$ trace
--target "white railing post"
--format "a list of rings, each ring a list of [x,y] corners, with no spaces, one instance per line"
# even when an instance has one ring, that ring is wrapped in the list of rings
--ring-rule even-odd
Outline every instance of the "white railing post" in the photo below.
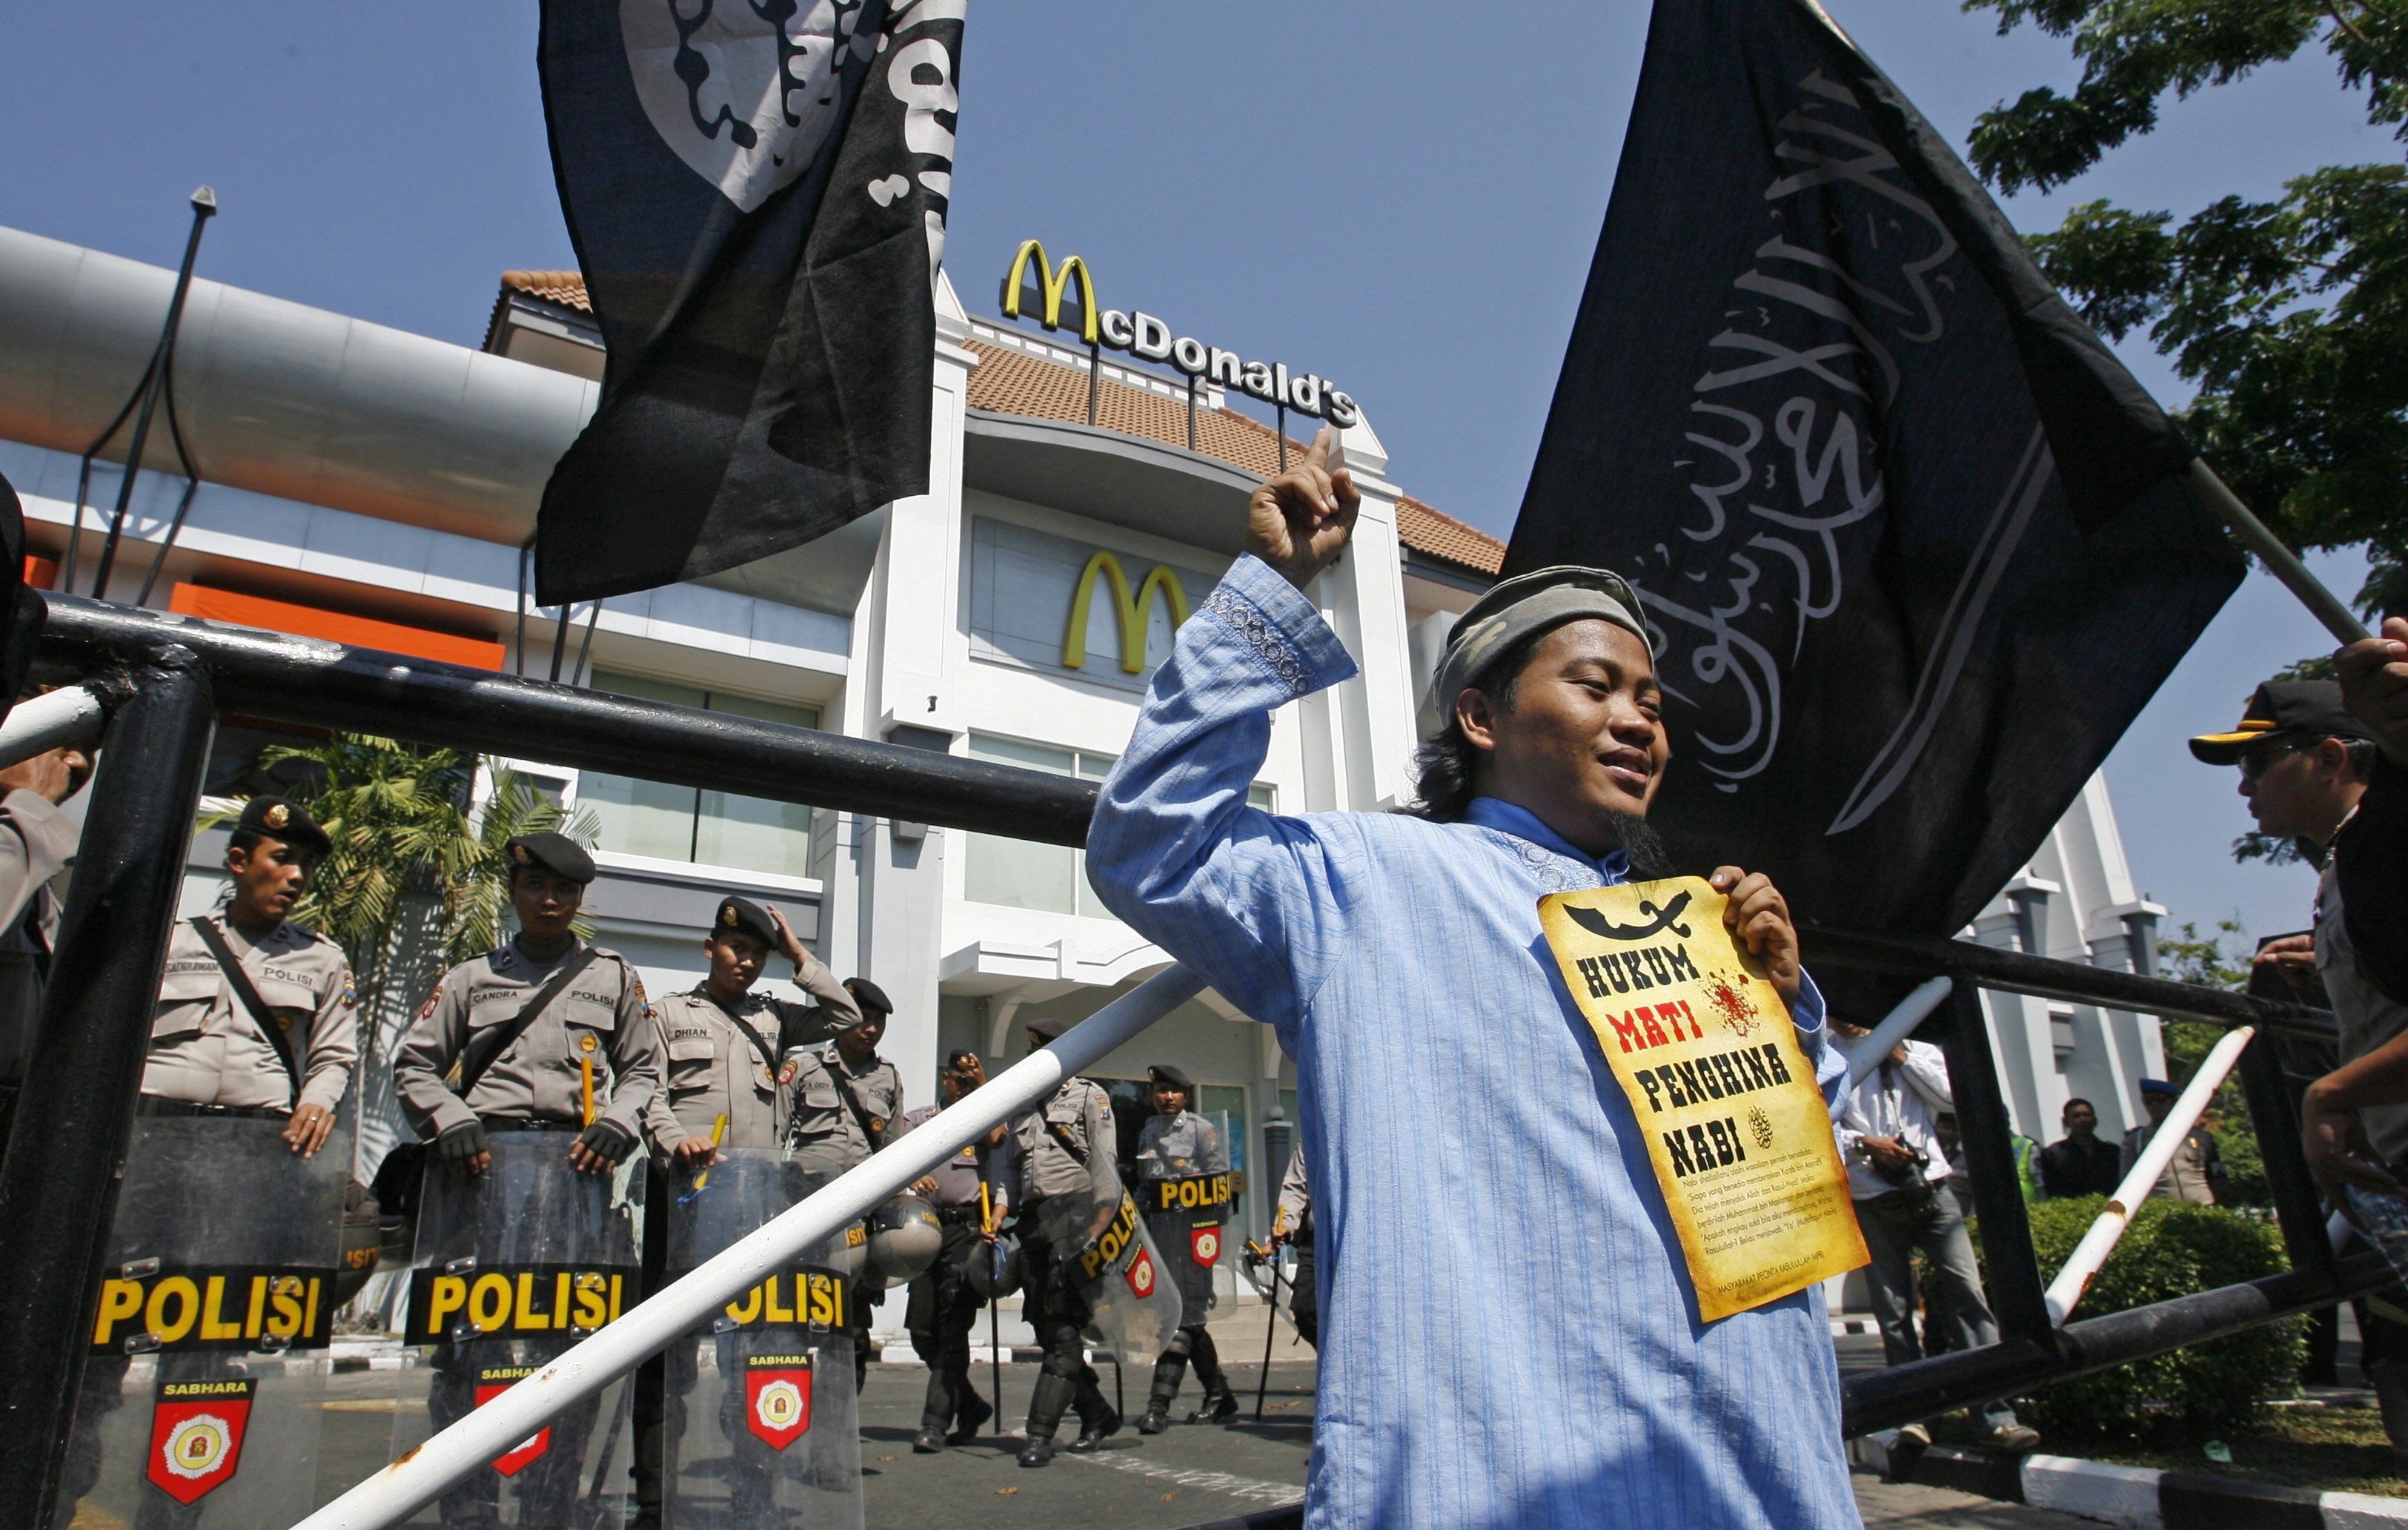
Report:
[[[90,746],[97,743],[106,718],[100,696],[88,686],[66,686],[16,703],[0,723],[0,770],[52,749],[73,745]]]
[[[2243,1026],[2227,1033],[2207,1055],[2116,1191],[2048,1288],[2044,1298],[2052,1321],[2061,1326],[2127,1229],[2133,1210],[2145,1199],[2255,1033],[2254,1028]]]
[[[1155,975],[728,1249],[666,1287],[528,1377],[310,1515],[295,1530],[384,1530],[402,1522],[574,1405],[597,1393],[736,1297],[896,1194],[986,1132],[1049,1099],[1064,1080],[1130,1039],[1203,989],[1202,978],[1176,965]]]

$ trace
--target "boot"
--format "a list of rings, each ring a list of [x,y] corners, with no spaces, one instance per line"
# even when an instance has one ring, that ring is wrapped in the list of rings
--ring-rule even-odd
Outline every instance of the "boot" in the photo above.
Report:
[[[1077,1407],[1082,1425],[1082,1434],[1068,1448],[1076,1453],[1089,1453],[1097,1449],[1105,1439],[1119,1432],[1123,1423],[1122,1416],[1103,1396],[1094,1373],[1090,1369],[1076,1389]]]
[[[2408,1367],[2379,1363],[2365,1368],[2367,1379],[2375,1393],[2381,1418],[2396,1462],[2408,1465]]]
[[[1209,1335],[1199,1332],[1193,1361],[1197,1378],[1206,1392],[1197,1413],[1191,1415],[1190,1422],[1224,1423],[1239,1415],[1240,1406],[1227,1383],[1226,1374],[1218,1364],[1217,1350]]]
[[[1054,1437],[1063,1416],[1081,1389],[1073,1381],[1050,1372],[1041,1372],[1033,1390],[1025,1431],[1025,1441],[1017,1458],[1022,1467],[1042,1467],[1050,1464],[1055,1451]]]
[[[1168,1425],[1168,1409],[1179,1391],[1186,1367],[1186,1356],[1170,1352],[1158,1359],[1154,1368],[1147,1407],[1137,1426],[1141,1435],[1151,1436],[1162,1433]]]
[[[948,1442],[954,1445],[968,1445],[977,1438],[979,1429],[995,1415],[993,1407],[965,1382],[957,1389],[968,1399],[959,1405],[955,1417],[956,1426],[947,1437]]]

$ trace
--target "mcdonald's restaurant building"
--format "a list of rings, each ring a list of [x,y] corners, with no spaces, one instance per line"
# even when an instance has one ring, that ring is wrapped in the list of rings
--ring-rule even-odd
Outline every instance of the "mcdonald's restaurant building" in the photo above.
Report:
[[[1282,432],[1230,405],[1243,392],[1284,411],[1289,452],[1334,417],[1365,501],[1353,548],[1313,592],[1362,673],[1279,712],[1254,801],[1275,811],[1386,810],[1408,797],[1415,704],[1448,625],[1497,574],[1503,545],[1401,490],[1365,408],[1317,376],[1208,348],[1087,289],[1054,321],[977,318],[941,283],[930,489],[806,546],[715,577],[564,612],[526,610],[521,559],[549,469],[595,406],[601,341],[575,273],[509,272],[477,345],[409,334],[205,281],[195,282],[177,347],[179,430],[201,479],[178,527],[184,480],[165,432],[153,432],[108,593],[113,599],[1097,779],[1125,745],[1152,671],[1241,545],[1246,496],[1281,464]],[[1038,1016],[1084,1017],[1170,960],[1101,908],[1077,850],[558,768],[534,738],[507,761],[590,821],[603,874],[588,895],[599,942],[626,953],[657,993],[700,981],[700,934],[726,891],[774,902],[838,974],[872,976],[898,1003],[885,1045],[915,1105],[931,1101],[939,1059],[959,1046],[1008,1062]],[[36,578],[55,585],[76,512],[79,459],[139,380],[167,303],[169,271],[0,228],[0,468],[24,498]],[[1210,991],[1091,1071],[1121,1098],[1132,1145],[1146,1066],[1175,1062],[1199,1082],[1198,1108],[1226,1120],[1244,1233],[1264,1233],[1296,1104],[1294,1073],[1271,1035]],[[2041,857],[1976,927],[1979,937],[2117,966],[2146,966],[2157,911],[2131,889],[2102,783],[2096,781]],[[2047,1139],[2067,1093],[2091,1095],[2111,1133],[2140,1115],[2129,1081],[2163,1065],[2153,1021],[1993,996],[1993,1030],[2019,1130]],[[242,791],[272,733],[235,719],[221,728],[212,789]],[[222,831],[195,838],[186,903],[198,910],[218,896]],[[373,1074],[361,1104],[365,1160],[372,1165],[395,1129]],[[88,594],[102,528],[91,509],[81,515],[79,592]],[[117,501],[122,469],[103,457],[83,497],[105,511]],[[387,1031],[406,1023],[415,994],[388,1003]]]

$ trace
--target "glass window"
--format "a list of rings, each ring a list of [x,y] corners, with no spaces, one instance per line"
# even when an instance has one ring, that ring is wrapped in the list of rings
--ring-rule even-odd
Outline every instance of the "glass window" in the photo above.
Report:
[[[970,901],[1099,918],[1113,917],[1087,878],[1082,850],[974,833],[967,835],[966,897]],[[970,758],[1096,781],[1104,779],[1117,762],[1117,756],[1033,743],[974,732],[968,741]],[[1275,800],[1272,787],[1255,783],[1248,790],[1249,804],[1269,812]]]
[[[1075,913],[1082,879],[1080,852],[1070,847],[978,833],[966,834],[966,898],[974,902],[1065,914]],[[1071,774],[1077,760],[1074,752],[974,733],[968,743],[970,758],[1055,773]]]
[[[600,827],[600,847],[606,851],[798,877],[812,875],[811,809],[806,806],[597,772],[582,772],[579,783],[579,802],[594,811]],[[815,707],[770,701],[628,674],[596,671],[594,689],[798,727],[817,728],[821,714]]]

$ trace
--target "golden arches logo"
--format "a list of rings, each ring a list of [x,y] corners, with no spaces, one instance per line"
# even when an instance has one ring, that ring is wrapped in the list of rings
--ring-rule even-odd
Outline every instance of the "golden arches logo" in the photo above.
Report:
[[[1030,239],[1020,245],[1006,276],[1001,296],[1001,314],[1012,318],[1022,317],[1022,287],[1028,262],[1034,256],[1041,287],[1043,307],[1039,320],[1048,330],[1060,327],[1062,299],[1074,274],[1080,283],[1082,304],[1080,334],[1090,346],[1099,343],[1099,310],[1090,270],[1076,253],[1066,258],[1057,271],[1050,263],[1040,241]]]
[[[1062,657],[1064,667],[1081,670],[1086,660],[1088,614],[1098,572],[1106,577],[1112,592],[1119,627],[1121,666],[1127,673],[1140,673],[1144,668],[1147,628],[1157,588],[1169,607],[1174,631],[1188,619],[1191,611],[1178,576],[1167,566],[1155,565],[1133,593],[1124,568],[1112,553],[1099,550],[1089,558],[1079,579],[1073,595]]]

